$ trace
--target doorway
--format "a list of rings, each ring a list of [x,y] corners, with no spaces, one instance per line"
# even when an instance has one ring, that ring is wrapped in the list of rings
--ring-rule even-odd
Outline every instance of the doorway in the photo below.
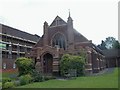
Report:
[[[43,56],[43,68],[44,74],[52,74],[52,68],[53,60],[53,56],[51,54],[47,53]]]

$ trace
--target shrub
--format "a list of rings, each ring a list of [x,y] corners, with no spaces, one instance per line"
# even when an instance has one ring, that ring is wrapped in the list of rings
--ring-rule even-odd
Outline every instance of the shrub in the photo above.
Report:
[[[44,79],[41,73],[36,70],[33,70],[32,74],[33,80],[33,82],[40,82],[44,81]]]
[[[3,84],[3,88],[8,89],[6,88],[11,88],[15,87],[14,82],[6,82]]]
[[[77,76],[85,75],[84,74],[84,64],[85,66],[84,60],[85,60],[83,57],[79,56],[71,56],[74,58],[71,58],[71,64],[70,62],[71,68],[72,69],[76,69],[77,71]]]
[[[2,84],[6,83],[7,82],[11,82],[11,79],[9,78],[2,78]]]
[[[32,79],[31,75],[27,74],[28,75],[24,75],[19,77],[20,83],[20,85],[24,85],[29,83],[33,80]]]
[[[60,61],[60,71],[62,76],[66,76],[64,75],[68,73],[68,71],[69,67],[70,68],[69,64],[70,56],[69,54],[64,54],[66,55],[63,55]]]
[[[18,67],[19,75],[19,76],[29,74],[31,73],[33,68],[34,68],[34,64],[33,60],[28,58],[22,57],[20,58],[18,58],[15,63],[16,63],[17,67]]]
[[[70,73],[68,72],[72,69],[75,69],[77,72],[77,76],[83,75],[84,73],[84,72],[85,58],[81,56],[78,56],[66,54],[62,56],[60,63],[60,71],[62,76],[67,76],[65,75]]]

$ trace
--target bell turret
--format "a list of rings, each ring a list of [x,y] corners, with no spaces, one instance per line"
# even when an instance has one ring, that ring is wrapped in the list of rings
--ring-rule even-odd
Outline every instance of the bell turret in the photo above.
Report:
[[[74,34],[73,25],[73,21],[70,15],[70,10],[69,12],[69,16],[67,22],[67,26],[68,38],[68,45],[69,43],[68,47],[69,45],[68,49],[71,49],[69,50],[74,49]]]

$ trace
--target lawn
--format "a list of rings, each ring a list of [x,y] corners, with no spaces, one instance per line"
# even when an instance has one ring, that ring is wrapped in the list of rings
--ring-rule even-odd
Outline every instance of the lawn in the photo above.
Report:
[[[18,75],[18,72],[14,71],[15,72],[3,72],[2,74],[2,78],[10,78],[12,80],[16,80]]]
[[[2,78],[8,78],[6,77],[12,78],[13,76],[13,78],[17,76],[18,74],[18,72],[4,72],[6,73],[2,73]]]
[[[46,82],[40,82],[28,84],[29,85],[20,86],[17,88],[118,88],[118,70],[117,68],[111,73],[106,73],[102,75],[94,76],[93,76],[77,77],[76,79],[68,80],[57,80],[57,79],[45,81]]]
[[[12,80],[16,80],[17,76],[18,76],[18,72],[15,70],[10,70],[6,71],[0,72],[0,90],[2,86],[2,79],[6,78],[10,78]]]

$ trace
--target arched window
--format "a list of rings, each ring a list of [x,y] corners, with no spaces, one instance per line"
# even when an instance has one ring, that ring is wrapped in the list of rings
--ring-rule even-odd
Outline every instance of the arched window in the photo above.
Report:
[[[65,50],[66,49],[65,38],[62,34],[59,33],[57,34],[53,37],[52,44],[52,46],[55,47],[56,45],[60,47],[58,48],[63,48]]]

